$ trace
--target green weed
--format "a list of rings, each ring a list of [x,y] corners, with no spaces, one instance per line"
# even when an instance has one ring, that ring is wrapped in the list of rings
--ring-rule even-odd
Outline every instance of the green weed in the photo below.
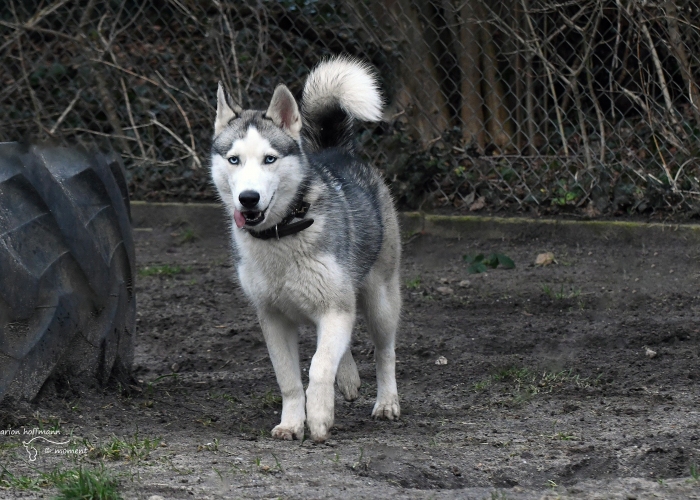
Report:
[[[107,443],[95,444],[91,443],[87,440],[83,441],[88,450],[88,457],[93,458],[102,458],[114,461],[122,460],[131,461],[135,461],[148,460],[151,452],[159,447],[162,440],[161,438],[139,438],[138,431],[132,438],[120,438],[114,435]]]
[[[34,477],[13,475],[6,467],[0,465],[0,488],[11,488],[17,490],[28,490],[35,491],[48,488],[58,488],[60,494],[55,500],[117,500],[121,498],[117,491],[118,484],[116,479],[105,471],[103,465],[99,469],[91,470],[82,468],[65,470],[57,468],[49,472],[40,472]]]
[[[502,269],[511,269],[515,268],[515,263],[511,258],[503,254],[497,253],[492,253],[486,256],[484,254],[468,255],[464,255],[463,259],[469,266],[467,272],[470,274],[474,274],[486,272],[488,268],[495,269],[500,265]]]
[[[281,405],[282,401],[281,395],[276,394],[272,389],[268,389],[264,394],[257,396],[254,395],[253,398],[257,403],[260,408],[271,408],[269,409],[277,408]]]
[[[593,379],[575,374],[572,369],[560,371],[534,371],[525,367],[504,367],[485,379],[476,383],[472,386],[475,391],[485,390],[494,384],[505,384],[511,387],[516,402],[524,402],[529,398],[541,393],[549,393],[568,385],[574,385],[581,388],[587,388],[599,385],[600,377]]]
[[[492,382],[491,378],[487,378],[483,380],[475,383],[471,386],[476,392],[484,390],[490,386]]]
[[[541,284],[542,292],[550,298],[555,300],[570,299],[575,298],[581,295],[581,289],[570,288],[569,290],[565,290],[563,283],[558,291],[545,284]]]
[[[180,243],[183,244],[192,242],[198,239],[193,229],[189,228],[185,228],[180,234]]]
[[[271,453],[274,459],[275,459],[276,465],[280,472],[284,472],[280,461],[274,453]]]
[[[406,282],[406,287],[413,290],[418,289],[421,283],[421,277],[419,276],[415,278]]]
[[[59,495],[56,500],[118,500],[122,498],[117,491],[118,482],[115,478],[107,473],[103,468],[93,471],[81,468],[72,472],[58,487],[59,491]]]
[[[203,445],[198,445],[197,449],[198,453],[200,451],[207,451],[218,452],[219,450],[219,442],[218,438],[216,438],[211,442],[207,443]]]
[[[558,432],[551,437],[554,439],[559,440],[570,441],[579,439],[574,435],[566,432]]]

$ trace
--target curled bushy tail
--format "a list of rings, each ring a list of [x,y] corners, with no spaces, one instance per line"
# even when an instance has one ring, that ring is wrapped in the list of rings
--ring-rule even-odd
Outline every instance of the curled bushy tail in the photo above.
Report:
[[[315,152],[326,148],[335,147],[351,152],[354,148],[354,124],[356,120],[376,122],[381,120],[383,104],[376,77],[372,68],[365,63],[347,56],[338,56],[322,62],[309,74],[304,88],[301,107],[303,119],[302,135],[306,152]]]

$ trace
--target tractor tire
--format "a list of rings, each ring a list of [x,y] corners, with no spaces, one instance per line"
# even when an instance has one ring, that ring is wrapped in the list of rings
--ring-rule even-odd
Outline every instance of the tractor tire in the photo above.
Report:
[[[80,152],[71,148],[13,143],[0,143],[0,400],[33,400],[45,384],[53,386],[83,382],[105,384],[113,377],[128,383],[133,358],[135,327],[135,300],[133,286],[135,263],[129,200],[124,169],[118,156]]]

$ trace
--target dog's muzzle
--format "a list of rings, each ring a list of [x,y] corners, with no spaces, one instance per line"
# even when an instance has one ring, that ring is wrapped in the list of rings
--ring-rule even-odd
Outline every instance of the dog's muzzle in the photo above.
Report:
[[[254,211],[248,210],[244,211],[234,210],[234,220],[238,228],[241,228],[245,226],[253,227],[261,223],[265,218],[265,211]]]

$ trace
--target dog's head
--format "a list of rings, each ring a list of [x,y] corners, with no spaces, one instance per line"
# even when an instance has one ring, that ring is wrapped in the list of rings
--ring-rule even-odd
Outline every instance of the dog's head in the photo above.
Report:
[[[233,103],[220,82],[217,94],[217,112],[215,121],[212,154],[212,177],[220,196],[232,215],[237,227],[254,227],[261,229],[273,226],[286,216],[288,208],[305,176],[305,165],[300,147],[301,117],[296,101],[286,86],[279,84],[266,111],[243,110]]]

